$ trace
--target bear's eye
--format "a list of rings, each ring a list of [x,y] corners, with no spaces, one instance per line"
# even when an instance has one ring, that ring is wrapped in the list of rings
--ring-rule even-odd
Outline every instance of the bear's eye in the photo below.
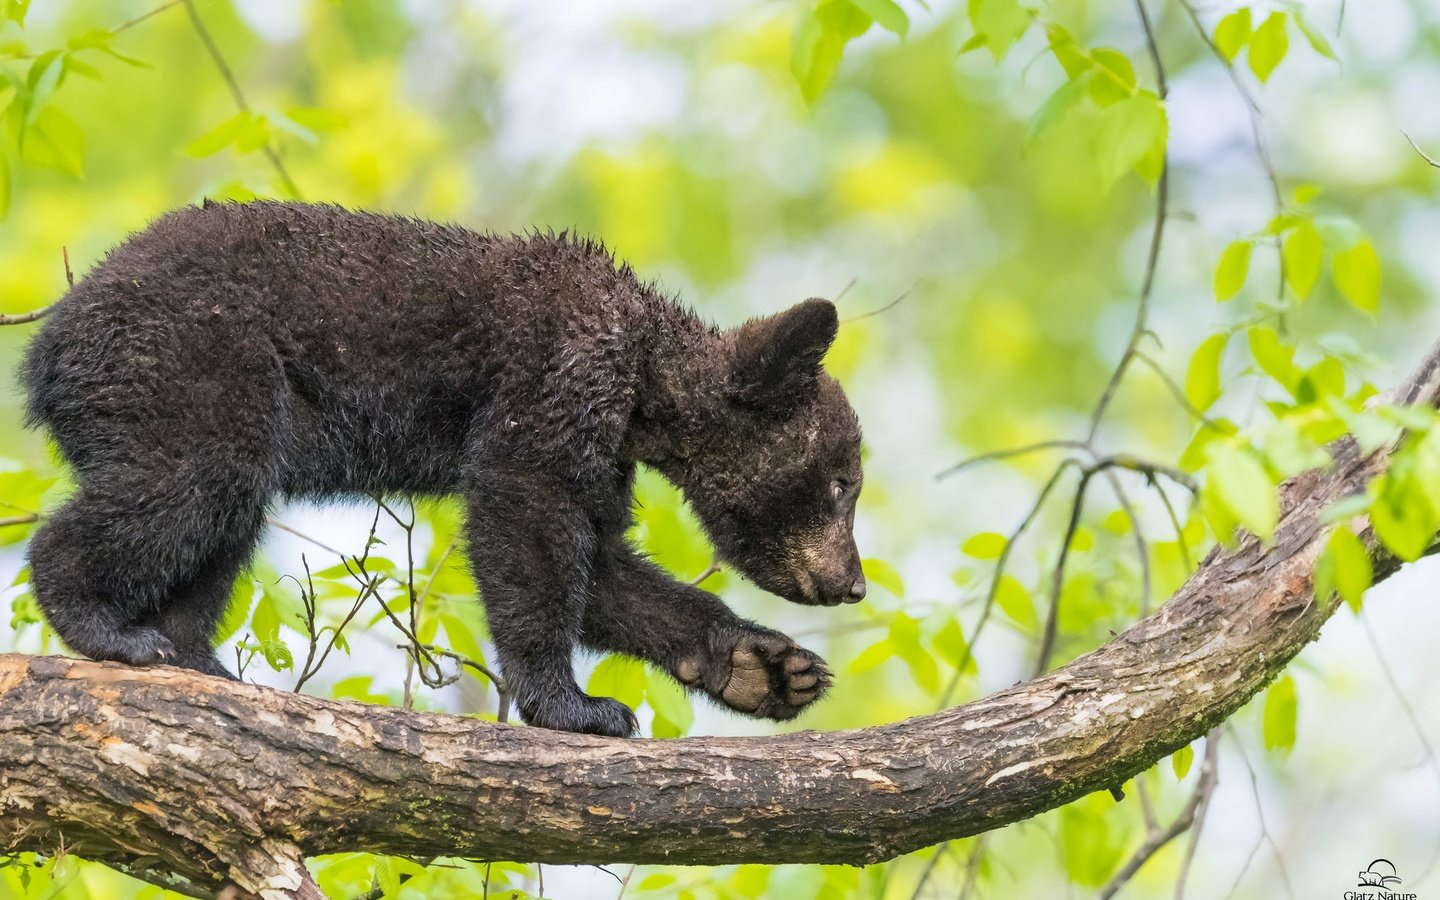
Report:
[[[831,483],[830,491],[832,499],[835,503],[839,503],[849,492],[850,486],[848,482],[842,479],[837,479]]]

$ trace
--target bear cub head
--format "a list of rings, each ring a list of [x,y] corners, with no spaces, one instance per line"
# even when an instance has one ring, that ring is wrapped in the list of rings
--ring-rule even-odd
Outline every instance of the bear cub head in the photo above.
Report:
[[[857,602],[865,596],[866,585],[853,535],[855,508],[862,482],[859,422],[839,384],[822,370],[822,360],[839,331],[836,309],[831,302],[813,298],[771,317],[753,320],[723,335],[725,377],[716,418],[705,448],[693,458],[685,493],[721,558],[761,588],[797,603],[823,606]]]

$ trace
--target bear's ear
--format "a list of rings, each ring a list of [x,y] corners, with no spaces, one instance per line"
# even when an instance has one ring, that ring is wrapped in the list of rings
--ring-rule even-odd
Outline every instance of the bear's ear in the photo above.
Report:
[[[838,333],[838,315],[832,302],[822,299],[809,299],[781,313],[747,322],[736,331],[732,383],[736,396],[743,401],[758,404],[785,398],[812,384],[819,374],[822,360]]]

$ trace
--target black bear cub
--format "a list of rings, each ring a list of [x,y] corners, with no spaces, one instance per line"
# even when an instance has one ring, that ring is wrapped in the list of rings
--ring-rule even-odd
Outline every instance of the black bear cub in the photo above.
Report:
[[[834,305],[817,299],[728,331],[716,330],[639,280],[595,243],[560,236],[494,237],[451,226],[319,205],[264,202],[178,209],[116,248],[57,305],[30,345],[24,367],[30,422],[46,426],[77,476],[78,490],[38,531],[29,549],[35,595],[50,623],[71,649],[93,658],[142,665],[169,663],[228,678],[211,645],[234,580],[249,560],[275,498],[324,498],[361,492],[461,496],[466,506],[466,543],[503,673],[525,722],[555,729],[625,737],[637,729],[629,708],[582,692],[570,666],[575,645],[638,656],[743,714],[788,720],[823,694],[830,680],[822,660],[781,634],[740,618],[708,592],[677,582],[627,543],[636,464],[652,466],[682,490],[722,558],[760,587],[797,603],[827,605],[860,600],[866,589],[851,529],[861,480],[859,424],[840,387],[820,366],[838,328]]]

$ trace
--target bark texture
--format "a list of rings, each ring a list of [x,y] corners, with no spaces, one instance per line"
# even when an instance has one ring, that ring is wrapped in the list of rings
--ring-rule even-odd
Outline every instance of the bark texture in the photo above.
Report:
[[[178,874],[202,890],[231,883],[242,895],[313,896],[303,857],[336,851],[371,851],[425,858],[440,855],[562,863],[868,863],[1015,822],[1126,780],[1199,737],[1243,705],[1316,635],[1335,603],[1313,597],[1311,572],[1327,531],[1317,515],[1330,502],[1361,490],[1388,462],[1388,448],[1362,457],[1348,440],[1332,446],[1333,469],[1296,478],[1282,490],[1282,519],[1272,547],[1247,538],[1233,552],[1214,551],[1168,603],[1109,643],[1042,677],[945,712],[867,729],[743,739],[699,738],[664,741],[597,738],[297,695],[164,668],[140,669],[59,658],[0,655],[0,850],[64,848],[88,858]],[[1434,403],[1440,391],[1439,347],[1392,401]],[[1354,523],[1385,577],[1394,569],[1361,521]]]

